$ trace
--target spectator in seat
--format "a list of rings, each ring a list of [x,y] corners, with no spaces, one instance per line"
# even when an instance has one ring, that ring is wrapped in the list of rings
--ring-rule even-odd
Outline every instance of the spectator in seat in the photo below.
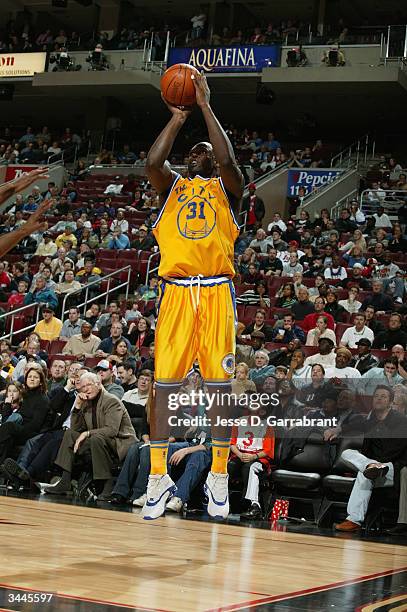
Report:
[[[360,382],[361,374],[356,368],[350,366],[352,355],[351,351],[344,347],[340,347],[336,349],[335,367],[329,368],[326,373],[327,377],[332,379],[332,383],[340,385],[342,380],[347,379],[351,381],[349,384],[355,390]]]
[[[347,313],[353,314],[359,311],[362,305],[363,304],[359,301],[357,299],[359,293],[359,289],[357,286],[349,287],[348,294],[348,298],[345,300],[339,300],[338,305],[344,309]]]
[[[46,385],[44,371],[40,368],[31,366],[27,368],[24,378],[24,392],[23,399],[19,413],[22,418],[22,422],[10,421],[3,424],[0,428],[0,466],[6,458],[15,451],[17,446],[24,444],[27,440],[40,432],[46,418],[49,408],[49,402],[46,393]]]
[[[363,255],[363,251],[362,251],[361,247],[355,245],[350,251],[349,253],[343,253],[342,258],[346,263],[348,268],[353,268],[357,264],[361,264],[363,268],[366,264],[366,259]]]
[[[247,213],[246,222],[246,230],[251,231],[255,229],[260,227],[263,219],[265,215],[265,208],[264,203],[262,199],[256,195],[256,187],[255,183],[250,183],[248,187],[249,195],[244,198],[242,204],[242,213]]]
[[[50,399],[52,399],[54,392],[59,388],[64,386],[66,381],[66,364],[64,360],[60,359],[54,359],[50,368],[50,377],[47,382],[47,392]]]
[[[89,297],[93,297],[97,295],[99,291],[100,285],[97,281],[101,280],[100,271],[98,267],[94,266],[94,263],[92,259],[86,259],[84,264],[84,268],[78,272],[76,276],[76,280],[83,286],[95,282],[95,284],[90,287],[88,291]]]
[[[64,242],[69,241],[72,243],[73,247],[77,247],[77,241],[76,237],[72,231],[71,227],[68,225],[65,229],[63,233],[58,236],[55,240],[55,245],[56,243],[57,248],[64,246]]]
[[[325,311],[329,314],[334,318],[335,322],[341,322],[345,317],[345,311],[338,303],[336,291],[334,288],[328,288],[326,295]]]
[[[110,231],[113,232],[117,229],[120,229],[123,234],[127,234],[129,227],[128,221],[124,218],[125,209],[121,208],[119,208],[117,212],[117,216],[116,217],[112,222],[110,226]]]
[[[267,295],[267,291],[266,282],[260,279],[256,284],[254,289],[247,289],[246,291],[236,298],[236,304],[242,304],[258,306],[264,309],[268,309],[270,305],[270,299]]]
[[[284,276],[293,276],[297,272],[303,273],[303,266],[299,263],[298,258],[298,254],[294,252],[289,253],[289,261],[283,265],[283,269],[282,274]]]
[[[297,297],[298,301],[291,307],[291,310],[294,315],[296,320],[300,321],[304,320],[307,315],[315,312],[314,304],[309,300],[309,292],[307,288],[303,286],[300,286],[297,293]]]
[[[125,393],[134,389],[137,387],[137,379],[135,375],[136,370],[136,366],[134,361],[128,361],[117,365],[117,373],[120,380],[120,383]]]
[[[347,277],[347,273],[345,268],[340,265],[340,257],[336,254],[332,254],[332,263],[326,268],[324,273],[325,279],[330,280],[339,280],[343,281]]]
[[[18,262],[12,265],[12,278],[11,283],[9,287],[10,291],[18,291],[18,284],[20,280],[26,281],[28,288],[30,285],[30,278],[25,271],[24,263]]]
[[[377,320],[375,310],[373,306],[367,306],[364,311],[366,318],[365,324],[373,331],[375,337],[381,333],[385,331],[385,327],[381,321]]]
[[[356,222],[351,220],[350,209],[343,209],[340,214],[340,218],[335,221],[335,228],[340,234],[345,233],[352,233],[358,228]]]
[[[39,244],[35,252],[35,255],[44,257],[49,256],[53,257],[57,252],[57,246],[52,239],[52,235],[48,232],[44,232],[42,236],[42,240]]]
[[[104,359],[108,357],[112,352],[114,346],[117,341],[123,338],[128,346],[129,350],[131,350],[131,345],[129,341],[123,335],[123,327],[121,323],[117,322],[111,325],[110,336],[102,341],[99,346],[96,352],[96,356]]]
[[[59,339],[60,334],[62,327],[62,321],[54,316],[54,309],[47,303],[42,309],[42,319],[37,324],[33,330],[40,336],[41,340],[46,340],[50,341]]]
[[[256,311],[254,319],[249,325],[244,328],[241,338],[244,339],[253,338],[253,332],[261,332],[264,334],[266,342],[270,342],[272,336],[273,330],[271,326],[265,323],[266,315],[264,310],[260,309]]]
[[[4,263],[0,261],[0,289],[7,290],[5,291],[9,290],[11,283],[11,279],[9,274],[5,271],[5,267]]]
[[[402,345],[398,344],[397,344],[392,347],[391,351],[391,355],[397,359],[399,366],[399,373],[405,377],[402,370],[407,371],[407,367],[406,352]]]
[[[383,228],[387,230],[387,231],[391,231],[392,225],[391,221],[387,214],[386,215],[385,210],[383,206],[379,206],[376,213],[374,213],[373,217],[375,221],[375,228]]]
[[[150,345],[154,340],[154,333],[151,329],[151,325],[149,320],[144,317],[140,317],[137,321],[130,323],[129,329],[127,334],[128,340],[135,348],[135,353],[140,353],[141,348]]]
[[[255,360],[255,367],[249,370],[249,379],[255,383],[257,390],[261,389],[266,378],[273,375],[275,371],[275,366],[269,364],[269,357],[267,351],[261,350],[256,352],[254,360]]]
[[[82,321],[80,328],[80,334],[77,334],[70,336],[62,351],[65,355],[72,355],[76,357],[78,361],[82,361],[87,358],[93,357],[98,349],[101,341],[100,338],[92,334],[92,325],[86,321]]]
[[[407,252],[407,240],[404,238],[401,226],[397,224],[398,225],[394,225],[393,230],[392,237],[389,242],[388,247],[389,251],[393,253],[397,253],[399,252],[403,253]]]
[[[400,344],[404,347],[407,347],[407,333],[402,328],[403,319],[401,313],[393,312],[390,316],[387,330],[379,333],[375,338],[373,343],[373,347],[379,349],[391,350],[395,344]]]
[[[242,344],[238,343],[236,347],[236,361],[246,363],[249,368],[251,368],[255,366],[254,358],[255,354],[258,350],[264,350],[265,338],[265,334],[261,331],[252,331],[250,335],[246,336],[246,342],[249,341],[249,344]],[[242,337],[240,335],[239,341]]]
[[[362,377],[362,383],[364,387],[364,393],[367,395],[373,395],[375,389],[378,384],[393,387],[398,384],[402,384],[404,380],[403,377],[398,374],[398,366],[399,366],[397,358],[392,356],[384,359],[383,362],[383,367],[375,367],[368,370]]]
[[[267,236],[266,232],[260,228],[256,232],[256,237],[249,243],[249,248],[253,249],[256,253],[260,253],[267,254],[268,248],[272,246],[272,238]]]
[[[279,342],[286,344],[292,340],[297,339],[303,344],[305,341],[305,333],[300,327],[295,324],[295,318],[293,314],[284,315],[283,321],[283,325],[278,327],[273,330],[272,337],[272,342],[281,343]]]
[[[287,227],[285,222],[283,220],[280,213],[276,212],[273,216],[273,219],[269,225],[267,229],[267,230],[270,234],[276,226],[277,227],[282,231],[280,232],[285,232]]]
[[[21,307],[24,305],[24,301],[28,288],[28,284],[25,280],[21,280],[18,284],[18,288],[17,292],[13,292],[8,299],[7,303],[9,307],[14,308]]]
[[[124,339],[119,339],[115,344],[113,348],[112,352],[108,357],[108,361],[117,366],[122,363],[133,357],[129,350],[127,345]]]
[[[84,373],[80,379],[80,389],[71,418],[70,428],[66,430],[55,462],[62,470],[62,477],[56,486],[47,487],[44,492],[55,494],[63,494],[69,491],[71,487],[71,476],[75,456],[90,451],[91,455],[94,479],[103,481],[104,485],[101,496],[97,499],[108,499],[112,492],[113,486],[112,469],[115,461],[123,461],[129,448],[137,440],[127,412],[123,405],[119,400],[104,389],[98,375],[90,373]]]
[[[95,369],[95,370],[99,377],[105,390],[109,393],[121,400],[124,394],[124,391],[121,385],[115,382],[115,377],[113,373],[113,364],[108,360],[104,359],[99,361]]]
[[[316,363],[311,366],[311,383],[299,389],[296,395],[296,400],[308,408],[316,409],[321,407],[326,396],[328,387],[325,380],[325,368],[320,363]]]
[[[267,258],[262,258],[262,261],[260,263],[260,271],[266,276],[281,276],[283,269],[283,264],[280,258],[277,257],[277,250],[273,247],[268,249],[268,254]],[[249,265],[255,265],[254,263]]]
[[[122,233],[121,227],[116,227],[112,233],[112,238],[109,244],[109,249],[118,250],[130,249],[130,241],[127,234]]]
[[[73,269],[67,269],[63,275],[63,280],[57,283],[54,290],[57,296],[65,297],[65,296],[80,290],[82,286],[79,281],[75,280],[75,275]]]
[[[373,279],[377,278],[383,282],[383,291],[392,297],[396,303],[402,304],[405,291],[403,276],[403,272],[397,265],[392,262],[392,257],[390,251],[385,251],[380,263],[374,267],[372,275]]]
[[[300,389],[311,382],[311,365],[305,365],[305,356],[302,350],[299,348],[294,351],[292,357],[289,369],[287,375],[287,382],[292,382],[295,388],[296,389]]]
[[[158,276],[152,275],[149,280],[148,285],[143,285],[138,288],[138,292],[140,296],[143,301],[155,300],[159,294],[158,281]]]
[[[357,348],[359,340],[363,338],[368,339],[373,344],[374,336],[373,331],[365,325],[366,319],[365,314],[361,312],[355,315],[354,321],[354,325],[346,329],[343,334],[340,340],[340,346],[347,347],[353,349]]]
[[[154,372],[155,368],[155,346],[154,342],[152,343],[151,343],[148,349],[148,357],[146,358],[142,356],[141,359],[141,364],[138,369],[138,373],[141,369],[147,369],[153,372]]]
[[[86,312],[85,315],[85,320],[91,324],[93,330],[95,328],[96,324],[100,316],[100,306],[98,303],[94,302]]]
[[[253,263],[249,265],[248,272],[243,275],[242,282],[243,284],[250,285],[255,284],[260,281],[261,277],[261,273],[257,270],[257,266]]]
[[[144,251],[151,251],[157,244],[154,237],[152,233],[148,233],[148,229],[146,225],[141,225],[138,230],[138,231],[135,235],[135,239],[131,243],[131,248]]]
[[[367,372],[373,368],[377,368],[379,361],[371,352],[372,342],[366,338],[362,338],[356,342],[357,348],[357,354],[351,359],[350,366],[355,368],[359,371],[362,376]]]
[[[322,315],[317,318],[316,323],[316,327],[310,330],[307,335],[305,344],[308,346],[318,346],[320,338],[329,338],[333,343],[336,347],[336,337],[334,332],[330,329],[328,329],[328,320],[326,316]]]
[[[301,347],[301,344],[298,339],[292,340],[294,341],[289,342],[287,346],[282,346],[281,348],[275,349],[269,352],[269,364],[276,366],[276,378],[278,375],[277,371],[279,367],[285,368],[287,372],[292,359],[293,354],[296,349]]]
[[[122,317],[121,312],[112,313],[112,314],[110,319],[111,323],[105,326],[100,329],[98,334],[101,339],[102,340],[103,340],[108,337],[109,337],[110,333],[111,327],[114,323],[120,323],[123,327],[124,331],[125,330],[127,329],[127,325],[125,319]]]
[[[297,300],[293,283],[285,283],[281,288],[278,294],[278,298],[276,302],[276,306],[280,308],[291,308],[295,304]]]
[[[95,324],[95,329],[99,331],[106,326],[111,326],[112,322],[112,314],[120,314],[120,311],[118,303],[119,302],[113,301],[109,303],[108,312],[105,312],[98,317]],[[99,309],[100,312],[100,306]]]
[[[60,339],[67,341],[71,337],[80,333],[81,331],[81,326],[83,321],[80,318],[80,313],[79,308],[75,307],[69,308],[68,319],[64,323],[61,330]]]
[[[321,364],[327,369],[335,366],[336,360],[335,348],[336,342],[332,338],[324,337],[318,340],[319,353],[312,355],[308,356],[305,360],[305,365],[308,366],[316,364]]]
[[[357,469],[357,476],[348,503],[347,509],[348,515],[346,520],[335,526],[337,531],[352,532],[360,530],[365,518],[373,488],[390,486],[394,485],[396,474],[404,464],[407,447],[407,418],[391,408],[394,393],[390,387],[382,385],[377,385],[373,395],[371,416],[360,424],[360,428],[364,434],[364,441],[361,451],[350,449],[343,451],[342,459],[353,468]]]
[[[305,333],[316,327],[316,322],[319,316],[324,316],[327,318],[328,324],[327,324],[329,329],[334,330],[335,328],[335,323],[334,319],[332,315],[325,311],[325,305],[326,303],[323,297],[317,297],[314,302],[315,312],[310,314],[305,317],[301,326]]]
[[[37,277],[34,290],[27,293],[24,300],[24,305],[27,305],[35,303],[40,304],[47,303],[49,307],[53,310],[58,306],[58,300],[56,295],[54,291],[46,287],[46,281],[45,277],[41,275]]]
[[[246,394],[252,392],[256,392],[256,386],[254,382],[248,378],[249,372],[249,365],[245,362],[241,362],[236,365],[235,372],[235,376],[232,380],[232,393],[238,397]]]
[[[137,431],[139,431],[143,420],[145,417],[145,408],[150,395],[153,381],[153,375],[151,371],[143,368],[140,373],[137,381],[137,385],[132,389],[127,390],[123,396],[122,400],[128,412]]]
[[[275,248],[277,252],[283,252],[287,251],[288,247],[288,243],[286,241],[282,240],[282,234],[283,232],[278,227],[274,227],[272,231],[272,244],[273,248]]]
[[[345,288],[349,288],[350,286],[357,285],[360,289],[365,290],[370,288],[370,283],[363,275],[364,268],[362,264],[356,263],[350,272],[350,276],[344,279],[341,285]]]

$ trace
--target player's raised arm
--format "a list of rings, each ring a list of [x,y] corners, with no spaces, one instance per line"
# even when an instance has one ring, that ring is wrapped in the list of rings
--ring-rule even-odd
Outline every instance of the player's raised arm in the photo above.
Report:
[[[167,160],[173,146],[176,137],[190,113],[190,111],[171,106],[163,99],[172,114],[172,117],[150,148],[147,159],[146,170],[149,181],[153,187],[160,194],[169,189],[174,179],[175,173],[172,172],[170,165]]]
[[[193,76],[196,92],[196,98],[197,104],[201,109],[208,129],[209,139],[213,147],[216,160],[219,164],[221,177],[224,184],[227,190],[234,195],[238,202],[233,206],[235,214],[237,213],[243,192],[244,183],[242,174],[237,164],[232,146],[228,137],[210,106],[210,90],[205,76],[201,74]]]

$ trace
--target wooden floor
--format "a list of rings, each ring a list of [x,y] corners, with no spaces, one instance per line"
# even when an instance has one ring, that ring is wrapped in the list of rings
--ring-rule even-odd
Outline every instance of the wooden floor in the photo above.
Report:
[[[350,538],[335,538],[271,531],[199,521],[182,520],[177,516],[169,516],[153,522],[142,521],[136,512],[127,513],[0,496],[0,552],[1,582],[3,586],[29,588],[39,592],[58,592],[77,597],[117,603],[137,608],[178,611],[235,610],[252,606],[258,606],[276,596],[400,569],[407,565],[407,547],[363,541]]]

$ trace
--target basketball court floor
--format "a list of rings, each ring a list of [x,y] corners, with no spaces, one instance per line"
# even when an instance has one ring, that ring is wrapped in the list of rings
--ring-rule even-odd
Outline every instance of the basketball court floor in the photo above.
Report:
[[[329,529],[322,535],[313,528],[298,527],[287,531],[285,527],[263,524],[265,528],[185,519],[171,515],[153,522],[142,521],[137,510],[126,512],[69,503],[57,503],[46,495],[30,499],[3,494],[0,498],[0,610],[17,610],[101,612],[126,610],[181,611],[195,612],[253,610],[264,612],[284,611],[397,612],[407,611],[407,547],[400,543],[384,543],[382,538],[365,538],[347,534],[334,535]]]

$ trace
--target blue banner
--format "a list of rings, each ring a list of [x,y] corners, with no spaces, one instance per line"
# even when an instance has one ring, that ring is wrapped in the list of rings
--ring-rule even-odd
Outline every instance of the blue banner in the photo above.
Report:
[[[303,186],[306,195],[321,188],[335,180],[344,170],[303,168],[297,168],[288,170],[288,178],[287,193],[288,197],[298,196],[299,192],[299,188]]]
[[[173,48],[169,50],[168,67],[178,63],[187,63],[205,72],[223,73],[236,72],[261,72],[264,67],[277,67],[280,63],[280,45],[265,46],[247,45],[242,46],[201,48]]]

